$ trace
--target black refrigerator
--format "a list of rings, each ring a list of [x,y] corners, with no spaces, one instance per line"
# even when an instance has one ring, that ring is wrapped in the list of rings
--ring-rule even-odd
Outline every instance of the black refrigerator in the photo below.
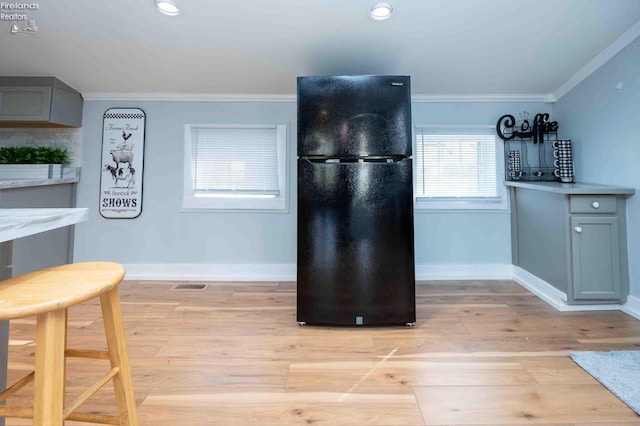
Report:
[[[413,210],[410,81],[409,76],[314,76],[297,78],[298,180],[297,201],[297,319],[300,324],[349,325],[367,326],[404,324],[412,326],[416,320]]]

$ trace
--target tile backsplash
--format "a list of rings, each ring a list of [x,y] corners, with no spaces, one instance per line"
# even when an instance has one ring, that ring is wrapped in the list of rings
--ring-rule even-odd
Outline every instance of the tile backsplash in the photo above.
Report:
[[[82,149],[82,128],[0,128],[0,146],[5,147],[28,146],[45,146],[57,148],[66,148],[70,159],[70,166],[81,167]]]

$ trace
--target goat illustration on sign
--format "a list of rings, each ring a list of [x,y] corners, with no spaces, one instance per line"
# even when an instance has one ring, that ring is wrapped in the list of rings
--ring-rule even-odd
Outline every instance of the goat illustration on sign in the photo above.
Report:
[[[118,182],[119,180],[125,181],[127,189],[135,185],[135,170],[133,167],[133,160],[134,156],[133,149],[133,144],[127,144],[126,141],[131,137],[131,133],[127,134],[123,131],[122,133],[123,143],[115,148],[110,150],[110,153],[115,165],[105,164],[103,170],[110,173],[115,187],[119,187]],[[127,165],[127,168],[121,167],[120,164]]]

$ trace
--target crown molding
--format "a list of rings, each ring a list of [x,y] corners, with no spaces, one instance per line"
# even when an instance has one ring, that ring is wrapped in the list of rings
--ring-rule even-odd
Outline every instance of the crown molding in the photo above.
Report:
[[[459,102],[546,102],[548,94],[444,94],[442,95],[411,95],[412,102],[417,103],[436,103]]]
[[[147,101],[194,102],[270,102],[295,103],[297,99],[295,94],[280,95],[276,94],[203,94],[181,93],[114,93],[90,92],[81,94],[85,101],[134,101],[138,102]],[[418,94],[411,97],[412,102],[417,103],[476,102],[547,102],[549,95],[525,94],[499,94],[465,95],[461,94],[423,95]]]
[[[113,93],[91,92],[82,94],[84,101],[160,101],[183,102],[271,102],[296,103],[296,95],[258,94],[207,94],[185,93]]]
[[[638,21],[601,52],[586,64],[564,83],[554,92],[549,94],[550,102],[556,102],[571,90],[587,78],[610,60],[617,54],[640,37],[640,21]]]

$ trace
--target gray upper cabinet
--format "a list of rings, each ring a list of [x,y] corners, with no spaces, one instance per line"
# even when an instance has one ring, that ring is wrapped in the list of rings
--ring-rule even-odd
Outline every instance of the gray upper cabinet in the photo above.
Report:
[[[54,77],[0,77],[0,127],[82,127],[82,117],[83,99],[80,93]]]

